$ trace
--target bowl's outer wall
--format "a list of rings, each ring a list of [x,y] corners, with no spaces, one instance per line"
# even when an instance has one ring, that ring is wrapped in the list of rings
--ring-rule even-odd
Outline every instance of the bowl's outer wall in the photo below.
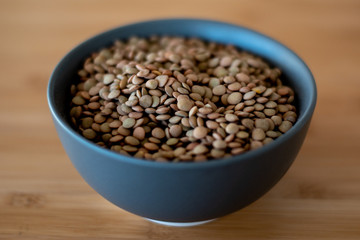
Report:
[[[158,167],[142,166],[125,162],[119,162],[118,158],[105,157],[87,144],[77,141],[56,123],[57,130],[68,155],[83,178],[99,193],[110,201],[123,209],[138,215],[157,220],[176,222],[187,222],[207,220],[220,217],[238,210],[256,200],[270,189],[286,172],[295,158],[307,133],[305,128],[280,147],[273,148],[263,155],[248,161],[237,161],[230,164],[205,168],[177,168],[171,169]]]
[[[63,58],[54,71],[49,83],[48,98],[56,129],[63,145],[69,157],[83,178],[98,192],[107,199],[125,210],[144,217],[165,221],[184,222],[207,220],[225,215],[235,211],[253,202],[269,190],[286,172],[295,158],[304,140],[316,102],[316,88],[311,73],[301,59],[284,46],[260,34],[241,27],[212,21],[175,19],[171,20],[153,21],[129,25],[106,32],[82,43]],[[132,35],[143,36],[149,36],[153,34],[165,35],[192,36],[216,42],[233,44],[267,59],[277,66],[281,68],[298,95],[300,117],[297,124],[286,134],[273,143],[258,150],[228,159],[216,161],[219,163],[191,163],[186,167],[163,163],[151,163],[122,156],[96,146],[75,133],[67,122],[69,94],[69,88],[85,58],[93,52],[111,44],[115,39],[125,39]]]

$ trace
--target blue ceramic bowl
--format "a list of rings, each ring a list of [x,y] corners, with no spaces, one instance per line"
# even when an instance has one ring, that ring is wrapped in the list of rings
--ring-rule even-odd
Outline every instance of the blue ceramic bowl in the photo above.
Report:
[[[255,201],[275,185],[287,171],[298,153],[306,135],[316,103],[316,87],[312,74],[304,62],[292,51],[280,43],[266,36],[243,27],[220,22],[194,19],[166,19],[136,23],[116,28],[100,34],[85,41],[69,52],[56,67],[50,79],[48,87],[48,102],[58,135],[67,153],[75,167],[88,184],[106,199],[123,209],[140,216],[154,220],[179,223],[204,221],[220,217],[236,211]],[[299,117],[293,128],[273,142],[259,149],[228,158],[198,163],[166,163],[147,161],[121,155],[112,151],[102,148],[87,140],[70,127],[68,115],[70,98],[70,85],[77,77],[77,73],[86,57],[106,46],[110,46],[115,39],[126,39],[134,35],[147,37],[154,34],[161,35],[173,35],[199,38],[220,43],[231,44],[262,57],[276,66],[282,69],[287,83],[294,88],[297,98]]]

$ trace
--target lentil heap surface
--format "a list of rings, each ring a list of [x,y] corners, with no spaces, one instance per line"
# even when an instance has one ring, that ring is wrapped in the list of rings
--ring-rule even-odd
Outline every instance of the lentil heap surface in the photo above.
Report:
[[[294,104],[294,92],[289,86],[284,86],[281,80],[281,71],[277,68],[272,68],[263,60],[253,55],[237,49],[233,46],[214,43],[191,38],[153,36],[148,39],[133,37],[125,42],[117,41],[110,47],[93,54],[85,60],[83,67],[79,72],[80,80],[71,86],[72,99],[70,114],[74,128],[86,138],[101,146],[106,147],[120,153],[150,160],[175,162],[182,161],[203,161],[230,156],[258,148],[271,142],[289,130],[298,119]]]

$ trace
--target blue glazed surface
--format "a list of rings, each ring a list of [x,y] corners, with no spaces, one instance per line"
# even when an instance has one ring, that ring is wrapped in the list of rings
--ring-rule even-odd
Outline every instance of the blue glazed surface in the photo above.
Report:
[[[291,165],[302,145],[316,104],[316,86],[311,72],[302,60],[292,51],[278,42],[257,32],[238,26],[214,21],[191,19],[167,19],[137,23],[117,28],[98,35],[82,43],[69,52],[56,67],[50,79],[48,87],[48,100],[54,123],[61,141],[70,159],[83,178],[100,194],[111,202],[128,211],[147,218],[163,221],[180,222],[202,221],[220,217],[238,210],[258,199],[279,181]],[[86,57],[104,47],[111,45],[115,39],[125,39],[131,36],[149,36],[154,34],[198,37],[205,40],[234,45],[242,49],[263,57],[276,66],[283,70],[288,82],[295,90],[299,107],[299,118],[293,128],[275,141],[259,149],[226,159],[200,163],[165,163],[146,161],[124,156],[98,146],[84,138],[71,128],[68,122],[69,89],[71,82],[77,78],[76,74]]]

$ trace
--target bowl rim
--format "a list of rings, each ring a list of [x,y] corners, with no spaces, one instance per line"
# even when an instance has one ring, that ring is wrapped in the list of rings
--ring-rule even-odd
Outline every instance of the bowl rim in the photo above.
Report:
[[[82,144],[88,147],[110,159],[134,165],[138,165],[148,167],[175,169],[197,169],[210,168],[228,165],[241,161],[244,161],[258,157],[271,149],[283,144],[300,131],[311,119],[316,105],[317,97],[317,87],[312,73],[304,61],[292,50],[278,41],[264,34],[243,26],[225,22],[214,20],[195,18],[163,18],[161,19],[147,20],[126,24],[106,30],[90,37],[80,43],[67,52],[56,65],[50,77],[47,88],[47,102],[54,121],[58,123],[62,129]],[[60,115],[55,106],[55,101],[52,92],[55,77],[61,69],[61,66],[66,58],[80,48],[85,46],[95,40],[100,39],[105,35],[113,31],[118,31],[125,28],[138,27],[144,24],[159,24],[173,22],[183,22],[182,21],[195,22],[199,24],[213,24],[236,28],[256,38],[258,38],[270,43],[284,50],[301,64],[301,66],[308,76],[307,80],[312,90],[310,97],[309,104],[305,106],[303,113],[297,120],[296,124],[286,133],[272,142],[257,149],[222,159],[215,159],[210,161],[196,162],[159,162],[147,160],[121,154],[106,148],[101,147],[84,137],[70,126]]]

